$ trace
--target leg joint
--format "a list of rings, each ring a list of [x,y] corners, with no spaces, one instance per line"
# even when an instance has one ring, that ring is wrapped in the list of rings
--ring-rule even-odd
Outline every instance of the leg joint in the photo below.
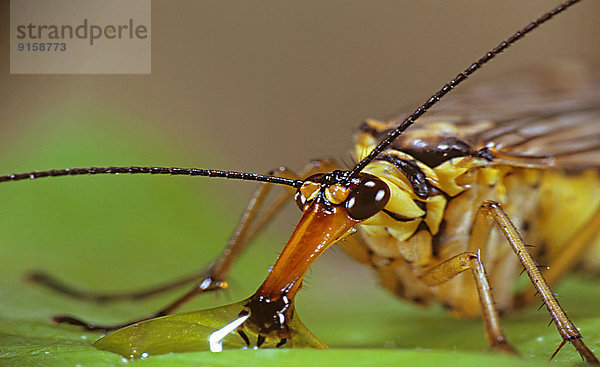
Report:
[[[496,209],[500,209],[502,208],[501,204],[495,201],[490,200],[486,200],[481,204],[480,208],[485,210]]]

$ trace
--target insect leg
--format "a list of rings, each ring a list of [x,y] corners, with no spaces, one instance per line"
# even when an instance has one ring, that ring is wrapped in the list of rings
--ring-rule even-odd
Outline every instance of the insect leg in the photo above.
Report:
[[[542,275],[535,261],[526,246],[522,238],[508,216],[501,207],[499,203],[491,201],[487,201],[483,203],[478,212],[475,224],[492,217],[507,239],[511,247],[517,256],[531,280],[534,287],[541,296],[563,340],[553,355],[554,356],[566,342],[570,342],[576,349],[584,360],[589,363],[596,364],[600,363],[593,353],[587,347],[582,340],[582,336],[576,327],[570,320],[558,302],[550,287]]]
[[[571,238],[567,244],[556,257],[556,259],[548,265],[548,270],[544,271],[544,277],[547,283],[551,285],[561,278],[564,274],[572,269],[581,259],[581,255],[594,243],[593,241],[600,233],[600,210],[599,208],[589,221]],[[533,286],[515,296],[514,302],[516,307],[529,304],[534,298],[537,291]]]
[[[112,293],[100,293],[79,289],[65,283],[48,273],[35,271],[26,275],[25,279],[67,296],[80,300],[100,303],[104,302],[123,301],[132,301],[141,300],[193,282],[203,278],[206,274],[206,271],[198,272],[160,285],[134,292]]]
[[[493,298],[490,285],[482,262],[478,254],[473,252],[464,252],[449,259],[427,270],[422,274],[421,279],[427,284],[431,286],[435,286],[443,283],[469,269],[471,270],[476,283],[482,311],[482,315],[486,331],[486,337],[492,348],[513,354],[517,354],[516,350],[509,344],[500,323],[499,316]]]
[[[235,260],[245,247],[264,226],[269,223],[287,201],[290,195],[288,191],[282,193],[274,200],[273,204],[266,209],[264,213],[258,215],[258,211],[272,185],[261,185],[254,195],[229,241],[222,253],[210,267],[209,272],[212,279],[219,279],[223,281],[226,279]],[[330,160],[315,160],[310,163],[301,171],[299,175],[284,167],[274,170],[269,174],[294,179],[306,177],[319,172],[333,170],[338,168],[337,164]]]
[[[283,192],[275,199],[271,206],[262,213],[258,213],[264,205],[267,196],[273,185],[262,184],[254,193],[232,235],[220,256],[211,264],[207,270],[166,285],[160,290],[165,290],[188,283],[197,282],[195,286],[184,295],[160,310],[144,318],[120,324],[110,325],[97,325],[93,323],[89,323],[67,315],[59,315],[52,318],[57,322],[77,325],[89,330],[114,330],[138,322],[169,314],[176,310],[199,294],[220,289],[225,289],[227,285],[226,279],[234,262],[252,239],[278,212],[289,197],[289,191]],[[302,172],[300,177],[304,177],[321,171],[325,171],[338,166],[330,160],[312,161]],[[270,175],[295,179],[299,176],[283,166],[269,173]]]
[[[247,235],[251,222],[256,216],[256,212],[260,207],[271,189],[271,185],[261,185],[254,193],[234,231],[221,255],[209,268],[170,282],[161,285],[135,292],[113,293],[99,293],[77,289],[62,282],[51,275],[44,272],[33,272],[27,275],[26,279],[49,288],[55,291],[74,298],[87,301],[98,302],[129,300],[140,300],[188,284],[195,282],[199,283],[200,292],[204,292],[226,288],[225,276],[229,269],[225,261],[236,256],[232,251],[242,242],[244,233],[250,238],[276,213],[287,198],[287,194],[282,195],[274,204],[271,209],[272,213],[266,215],[266,220],[255,229],[252,234]],[[271,171],[270,175],[297,177],[292,172],[283,167],[276,170]]]

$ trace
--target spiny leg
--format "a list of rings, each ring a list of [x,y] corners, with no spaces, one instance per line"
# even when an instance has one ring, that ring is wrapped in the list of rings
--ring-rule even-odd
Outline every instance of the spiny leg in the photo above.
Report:
[[[66,315],[58,315],[53,318],[55,322],[71,324],[81,326],[88,330],[101,330],[105,331],[114,330],[134,323],[169,314],[176,310],[199,294],[220,289],[225,289],[227,285],[226,279],[234,262],[258,232],[276,215],[288,198],[290,194],[287,190],[276,197],[271,206],[259,214],[259,210],[263,207],[268,194],[272,186],[263,183],[254,193],[231,237],[220,256],[213,262],[207,270],[155,288],[136,293],[141,294],[145,297],[163,292],[179,286],[195,282],[199,283],[184,295],[160,310],[146,317],[124,323],[112,325],[97,325]],[[308,165],[299,176],[305,177],[318,172],[337,168],[336,164],[329,160],[315,160]],[[269,175],[297,179],[298,175],[283,166],[269,173]],[[90,298],[91,293],[81,292],[87,295],[86,299],[96,300],[101,299],[110,301],[110,294],[96,294]],[[59,291],[66,289],[68,294],[77,298],[77,294],[70,288],[58,283]],[[121,294],[116,299],[140,299],[140,297],[134,298]],[[57,289],[51,285],[51,289]]]
[[[486,337],[491,347],[512,354],[517,354],[516,350],[509,344],[500,323],[499,316],[493,298],[490,285],[482,262],[478,254],[471,252],[465,252],[449,259],[427,270],[422,274],[421,279],[427,284],[431,286],[435,286],[443,283],[453,278],[463,272],[469,269],[471,270],[475,280],[478,292],[486,333]]]
[[[551,263],[548,264],[548,269],[544,271],[544,278],[549,285],[555,284],[566,273],[574,267],[588,248],[594,243],[594,239],[600,234],[600,207],[592,217],[569,241]],[[532,302],[538,290],[532,286],[515,296],[514,302],[516,307],[524,306]]]
[[[478,212],[475,224],[488,222],[489,217],[493,219],[504,234],[513,250],[517,256],[531,280],[534,287],[541,296],[563,341],[561,343],[551,358],[557,353],[564,344],[568,342],[572,344],[586,362],[594,364],[600,364],[597,358],[582,341],[582,336],[576,327],[568,317],[558,302],[551,289],[539,270],[537,265],[516,228],[499,203],[491,201],[487,201],[483,203]]]

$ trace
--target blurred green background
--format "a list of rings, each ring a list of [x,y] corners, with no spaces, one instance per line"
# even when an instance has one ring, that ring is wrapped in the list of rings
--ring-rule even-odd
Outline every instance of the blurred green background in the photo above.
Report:
[[[477,1],[305,1],[301,3],[270,1],[153,1],[152,6],[152,75],[9,75],[9,1],[0,3],[0,112],[0,174],[57,168],[115,165],[160,165],[265,172],[282,164],[297,170],[312,158],[331,157],[350,163],[351,134],[365,117],[384,118],[418,104],[485,51],[552,6],[546,1],[481,2]],[[105,323],[126,320],[149,313],[178,295],[178,291],[146,302],[93,305],[68,299],[22,281],[23,274],[30,269],[44,269],[85,289],[124,290],[151,285],[201,269],[223,246],[254,188],[253,184],[186,177],[120,177],[75,177],[3,184],[0,193],[0,365],[106,365],[122,363],[118,356],[96,351],[89,345],[98,335],[47,322],[51,314],[68,313]],[[421,364],[505,363],[493,355],[477,356],[486,346],[480,320],[452,320],[441,308],[419,309],[402,303],[378,288],[373,275],[334,249],[315,264],[298,299],[298,311],[307,325],[331,347],[376,348],[342,353],[262,351],[252,363],[244,353],[225,353],[223,357],[200,353],[152,358],[140,363],[231,365],[253,363],[263,364],[309,360],[340,364],[409,362],[419,359]],[[565,13],[494,62],[474,82],[509,74],[516,67],[563,59],[597,61],[600,3],[587,1]],[[236,300],[252,293],[260,283],[296,222],[297,212],[292,208],[244,255],[233,272],[231,290],[225,294],[201,297],[184,309],[191,310]],[[544,363],[560,340],[544,312],[529,310],[507,320],[508,335],[525,356]],[[570,279],[559,290],[561,299],[593,348],[599,349],[600,327],[596,313],[600,298],[595,280]],[[569,345],[556,359],[563,361],[578,361]]]

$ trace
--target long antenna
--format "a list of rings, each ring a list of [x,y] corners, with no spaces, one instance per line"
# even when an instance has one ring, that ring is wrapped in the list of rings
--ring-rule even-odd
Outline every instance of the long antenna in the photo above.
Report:
[[[15,181],[48,177],[84,175],[107,174],[150,174],[200,176],[209,177],[213,177],[270,183],[290,186],[298,189],[303,184],[303,180],[294,180],[286,178],[259,174],[230,171],[212,170],[193,168],[143,167],[131,166],[129,167],[102,167],[76,168],[41,171],[37,171],[0,176],[0,182]]]
[[[581,0],[570,0],[561,4],[544,14],[536,20],[530,23],[481,57],[479,60],[472,64],[445,85],[418,108],[408,117],[400,123],[398,127],[392,131],[364,158],[351,170],[347,176],[347,180],[355,176],[369,164],[422,115],[435,104],[444,96],[485,64],[518,40],[522,39],[526,34]]]

